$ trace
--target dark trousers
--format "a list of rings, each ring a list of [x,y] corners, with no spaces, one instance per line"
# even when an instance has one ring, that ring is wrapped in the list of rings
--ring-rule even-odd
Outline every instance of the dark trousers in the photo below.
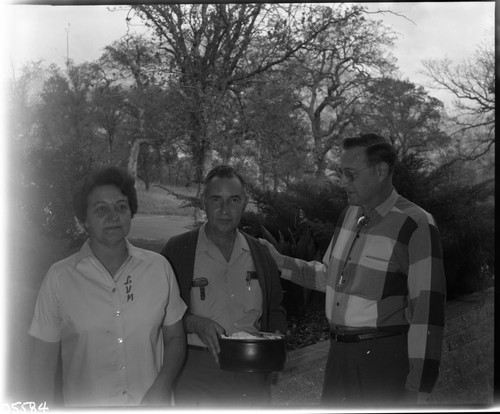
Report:
[[[267,373],[256,373],[234,372],[222,370],[215,362],[212,355],[208,352],[203,350],[188,349],[186,364],[180,374],[174,394],[175,406],[192,406],[201,408],[205,407],[230,406],[238,407],[247,406],[266,406],[270,404],[270,384]]]
[[[367,340],[355,343],[344,343],[331,340],[331,344],[326,367],[321,400],[322,405],[334,408],[338,406],[364,407],[389,406],[399,405],[404,395],[406,379],[409,371],[409,366],[407,346],[407,334],[403,334],[395,336]]]

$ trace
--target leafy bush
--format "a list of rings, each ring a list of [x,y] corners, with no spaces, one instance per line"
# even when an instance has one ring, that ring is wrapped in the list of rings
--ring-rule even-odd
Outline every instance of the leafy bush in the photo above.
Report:
[[[263,237],[272,242],[282,254],[309,261],[314,260],[321,261],[333,234],[335,222],[345,203],[345,197],[340,188],[329,183],[306,179],[288,187],[286,192],[276,193],[269,191],[263,191],[252,187],[250,191],[259,213],[246,212],[242,218],[241,226],[244,230],[256,237]],[[317,301],[324,301],[324,295],[301,287],[286,280],[282,280],[284,295],[283,305],[291,316],[299,318]]]
[[[82,234],[75,218],[72,203],[72,194],[75,183],[90,171],[93,159],[77,144],[68,142],[55,149],[49,147],[41,149],[32,149],[26,159],[24,173],[22,178],[20,196],[18,200],[19,207],[28,221],[47,234],[56,237],[78,239]]]
[[[310,232],[311,236],[320,255],[324,254],[332,237],[336,220],[346,203],[344,191],[337,186],[329,182],[307,178],[288,187],[286,192],[263,191],[253,187],[249,190],[257,206],[259,214],[263,216],[261,224],[271,233],[276,240],[283,238],[284,242],[291,243],[300,239],[301,235],[306,231]]]
[[[444,261],[447,279],[447,290],[450,297],[471,293],[483,290],[491,285],[494,268],[494,206],[486,201],[490,190],[486,184],[470,185],[463,185],[451,184],[445,188],[435,192],[434,197],[427,201],[427,207],[436,219],[442,238]]]
[[[394,174],[394,184],[400,194],[417,204],[433,215],[437,223],[441,236],[447,284],[448,298],[484,290],[491,285],[494,268],[494,207],[492,201],[494,190],[491,180],[478,184],[464,184],[461,176],[460,163],[445,164],[433,169],[429,162],[415,155],[410,155],[402,159]]]
[[[447,281],[447,293],[449,298],[486,289],[492,284],[494,271],[494,206],[492,201],[494,194],[494,188],[491,181],[479,184],[463,184],[460,175],[460,165],[451,163],[435,168],[429,161],[411,153],[404,157],[396,168],[394,174],[394,186],[400,194],[423,208],[434,216],[441,234],[445,269]],[[345,205],[345,197],[340,187],[321,181],[305,180],[289,188],[286,193],[276,193],[252,189],[252,195],[258,206],[261,215],[246,214],[244,218],[245,229],[258,237],[263,237],[262,225],[270,233],[265,237],[274,241],[279,250],[284,254],[308,260],[321,259],[331,239],[337,217]],[[304,308],[302,300],[297,298],[299,311]],[[307,245],[307,249],[298,246]]]

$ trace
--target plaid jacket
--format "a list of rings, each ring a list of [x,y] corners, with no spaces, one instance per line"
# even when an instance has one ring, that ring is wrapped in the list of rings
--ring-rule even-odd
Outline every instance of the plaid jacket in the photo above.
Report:
[[[432,216],[421,208],[402,197],[394,189],[392,195],[365,219],[361,219],[362,213],[360,206],[348,206],[339,217],[333,237],[322,262],[307,262],[286,257],[281,277],[303,286],[326,292],[326,316],[332,329],[339,330],[347,328],[373,328],[398,331],[408,331],[409,373],[406,384],[407,390],[430,393],[437,380],[441,355],[445,319],[444,315],[446,292],[440,235]]]

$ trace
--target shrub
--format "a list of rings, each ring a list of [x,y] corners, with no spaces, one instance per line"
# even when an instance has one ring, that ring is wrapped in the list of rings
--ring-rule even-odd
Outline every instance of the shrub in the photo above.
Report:
[[[434,216],[441,235],[447,284],[447,293],[449,298],[483,290],[491,286],[491,277],[494,270],[494,211],[493,202],[487,201],[493,198],[494,189],[491,181],[475,184],[462,183],[460,163],[449,163],[435,168],[426,160],[414,155],[408,155],[402,159],[394,174],[394,184],[400,194],[417,204]]]
[[[447,294],[449,298],[483,290],[491,286],[494,272],[494,206],[492,201],[494,194],[492,181],[479,184],[463,184],[460,175],[460,165],[451,163],[436,168],[427,160],[413,154],[404,157],[396,168],[394,174],[394,185],[398,193],[425,209],[435,218],[442,238],[443,254],[447,283]],[[263,237],[262,226],[270,232],[268,239],[275,239],[275,243],[283,254],[308,260],[321,259],[331,239],[337,217],[345,205],[345,198],[341,189],[337,186],[321,181],[304,180],[290,187],[286,193],[277,193],[252,189],[252,195],[256,202],[262,217],[255,215],[246,215],[245,226],[258,237]],[[315,252],[297,248],[301,239],[309,237]],[[302,306],[300,298],[298,308]]]
[[[75,220],[72,202],[72,196],[74,184],[90,171],[93,159],[77,144],[68,142],[55,149],[51,148],[35,149],[31,150],[25,162],[25,171],[20,184],[21,189],[18,204],[20,209],[29,222],[45,233],[55,237],[78,239],[82,233]]]
[[[447,289],[449,298],[483,290],[490,286],[492,273],[494,268],[494,207],[485,200],[490,192],[485,184],[471,185],[463,185],[451,184],[445,188],[435,192],[432,199],[426,200],[427,208],[436,219],[442,238],[444,262],[447,280]]]
[[[241,225],[243,229],[256,237],[263,237],[272,242],[282,254],[309,261],[314,260],[321,261],[333,234],[335,222],[345,204],[343,192],[336,186],[326,182],[322,182],[306,179],[289,187],[287,192],[276,193],[269,191],[262,191],[256,188],[249,189],[260,213],[245,213],[242,219]],[[299,316],[304,314],[313,301],[324,299],[324,295],[301,287],[286,280],[282,280],[284,295],[283,305],[290,315]]]
[[[320,255],[325,252],[332,237],[336,220],[345,205],[345,194],[339,187],[329,182],[310,179],[305,179],[288,187],[286,192],[263,191],[253,187],[249,190],[263,219],[261,223],[273,236],[277,241],[281,236],[287,244],[299,240],[304,231],[310,232],[311,236]]]

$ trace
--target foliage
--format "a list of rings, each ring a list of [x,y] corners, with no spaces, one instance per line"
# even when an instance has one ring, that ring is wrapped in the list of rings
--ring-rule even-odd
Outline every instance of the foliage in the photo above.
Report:
[[[68,66],[66,75],[53,65],[47,72],[48,77],[44,82],[38,99],[31,101],[31,112],[36,114],[22,130],[15,128],[9,131],[17,143],[13,151],[16,174],[12,184],[16,186],[15,202],[20,211],[29,223],[53,236],[68,238],[79,236],[80,231],[74,218],[72,203],[72,191],[74,183],[90,170],[94,157],[91,150],[92,136],[92,119],[89,98],[94,84],[96,69],[95,65],[85,64],[77,67]]]
[[[37,86],[41,81],[43,70],[41,61],[25,63],[20,71],[19,75],[14,74],[10,84],[10,92],[7,97],[9,101],[5,108],[8,112],[7,116],[10,132],[18,147],[25,145],[24,138],[29,136],[31,127],[37,118],[37,110],[36,103],[38,100]]]
[[[325,317],[325,294],[314,290],[310,295],[309,300],[303,311],[295,313],[289,311],[287,314],[288,325],[287,336],[287,349],[289,351],[309,346],[321,341],[327,341],[330,337],[330,329],[328,321]],[[289,305],[288,309],[292,308]]]
[[[455,135],[450,144],[446,140],[452,121],[440,119],[440,104],[428,97],[423,89],[408,82],[391,79],[393,64],[388,48],[394,39],[394,33],[360,6],[347,4],[203,4],[139,5],[131,7],[153,31],[142,36],[128,35],[107,47],[98,61],[76,65],[69,61],[64,70],[53,66],[45,69],[39,61],[28,67],[13,81],[9,101],[9,137],[19,153],[20,164],[28,166],[26,173],[19,166],[20,187],[27,195],[19,202],[40,227],[52,226],[58,234],[72,234],[74,224],[65,215],[59,201],[68,198],[69,181],[92,166],[103,164],[126,165],[135,175],[135,168],[145,184],[199,185],[203,170],[218,162],[230,163],[248,176],[250,182],[272,192],[254,194],[259,207],[267,217],[265,226],[278,241],[280,233],[287,243],[299,240],[306,226],[320,251],[326,248],[337,212],[344,201],[343,192],[324,183],[300,178],[309,174],[321,179],[329,161],[334,161],[339,142],[346,134],[357,133],[365,128],[390,131],[387,135],[401,146],[403,156],[417,150],[435,158],[439,150],[449,155],[446,166],[439,168],[421,160],[407,158],[408,168],[401,169],[398,187],[411,198],[431,208],[449,179],[461,189],[455,178],[458,165],[465,172],[464,164],[452,165],[467,150],[486,148],[481,144],[495,118],[490,106],[495,87],[491,82],[491,52],[481,50],[458,80],[464,85],[464,76],[488,93],[476,120],[488,121],[481,127],[476,122],[459,143]],[[26,201],[31,197],[37,200],[38,211]],[[489,166],[493,163],[493,153],[489,151]],[[477,169],[477,163],[466,168]]]
[[[271,187],[275,192],[283,183],[289,183],[300,178],[310,167],[307,161],[309,149],[308,141],[304,139],[307,132],[300,119],[293,111],[296,104],[293,94],[293,86],[287,80],[283,80],[277,73],[269,73],[259,77],[254,88],[246,93],[246,104],[243,112],[246,129],[245,139],[251,144],[246,146],[247,150],[243,157],[251,155],[258,166],[260,174],[259,182],[262,188]]]
[[[337,218],[345,204],[345,196],[343,191],[337,186],[326,181],[322,181],[312,178],[306,178],[290,186],[283,192],[264,191],[255,187],[251,187],[251,195],[257,206],[259,212],[264,218],[262,224],[273,236],[277,240],[283,239],[286,243],[291,243],[295,240],[299,240],[303,232],[310,232],[321,254],[325,252],[333,233],[333,227]]]
[[[485,200],[492,195],[492,189],[484,184],[468,185],[462,186],[453,184],[436,194],[434,199],[429,202],[429,208],[432,212],[438,224],[442,236],[444,260],[447,278],[449,296],[465,294],[482,290],[490,286],[493,280],[495,251],[494,218],[494,206]]]
[[[190,153],[196,170],[195,179],[200,182],[210,162],[211,150],[218,149],[225,163],[231,146],[223,145],[216,149],[217,141],[226,142],[227,131],[232,131],[233,139],[243,132],[241,119],[236,123],[234,107],[226,105],[232,100],[241,105],[245,105],[246,93],[262,80],[260,76],[274,70],[279,71],[281,77],[291,79],[296,68],[288,64],[296,54],[304,62],[313,61],[310,72],[319,71],[326,51],[336,51],[328,59],[348,63],[335,68],[324,68],[325,76],[346,71],[363,72],[365,77],[375,60],[384,61],[378,47],[388,39],[373,27],[380,23],[368,22],[363,15],[364,10],[358,6],[336,5],[332,6],[261,4],[171,4],[166,5],[137,5],[132,8],[151,30],[159,43],[158,54],[164,68],[165,78],[176,85],[181,96],[181,105],[189,122],[189,127],[185,132]],[[331,106],[334,102],[343,102],[345,88],[330,87],[336,90],[335,98],[328,96],[319,106]],[[378,62],[376,67],[387,66]],[[296,89],[301,89],[304,85],[300,83]]]
[[[359,130],[377,133],[389,139],[399,150],[400,156],[417,151],[422,152],[437,147],[442,147],[449,143],[449,137],[442,132],[441,115],[443,108],[443,103],[429,95],[423,87],[418,87],[410,82],[384,77],[384,78],[369,80],[366,90],[366,95],[361,106],[360,114],[357,118],[357,123]]]
[[[43,89],[40,94],[41,102],[38,108],[38,118],[34,120],[37,127],[34,133],[43,145],[56,147],[72,140],[79,141],[81,145],[90,145],[92,138],[93,130],[91,105],[89,103],[89,96],[93,90],[97,68],[95,64],[84,64],[79,66],[68,66],[66,74],[53,65],[49,69],[50,75],[43,85]]]
[[[152,183],[161,181],[162,175],[162,168],[163,166],[160,145],[151,145],[147,143],[143,143],[139,152],[137,163],[137,177],[144,182],[146,192],[147,190],[148,192]]]
[[[455,108],[458,112],[455,120],[457,129],[456,134],[462,134],[471,130],[475,130],[473,145],[469,142],[465,152],[462,156],[465,159],[476,159],[488,153],[495,143],[495,52],[493,40],[490,36],[489,43],[478,47],[471,58],[465,59],[462,63],[454,65],[448,58],[437,60],[424,60],[423,65],[425,69],[425,74],[430,78],[433,85],[439,89],[444,89],[450,92],[456,97]]]
[[[494,188],[491,181],[486,181],[479,184],[468,184],[462,179],[461,165],[456,163],[447,163],[433,169],[429,161],[414,155],[409,155],[401,160],[394,173],[394,184],[400,194],[419,205],[434,216],[441,234],[447,283],[448,297],[482,290],[491,284],[491,278],[494,267],[494,211],[493,202]]]
[[[467,183],[462,179],[461,165],[456,163],[448,163],[432,169],[429,162],[413,154],[402,159],[395,172],[394,183],[400,194],[419,205],[434,216],[441,234],[446,275],[448,296],[470,293],[481,290],[489,286],[494,266],[494,208],[493,204],[494,188],[492,180],[477,184]]]
[[[145,24],[152,28],[159,41],[165,45],[161,48],[164,67],[167,72],[178,74],[175,79],[180,95],[183,108],[190,122],[186,134],[190,137],[187,142],[196,170],[196,180],[201,183],[208,153],[211,147],[211,137],[210,130],[216,122],[220,120],[217,102],[224,102],[228,94],[227,88],[231,78],[245,53],[253,33],[256,20],[263,5],[172,5],[139,5],[133,7]]]
[[[435,219],[441,234],[447,283],[448,298],[483,290],[491,285],[494,271],[494,209],[492,200],[494,192],[492,181],[476,184],[464,184],[461,179],[459,167],[455,164],[445,164],[438,167],[433,166],[430,161],[413,154],[407,154],[396,167],[393,182],[399,193],[431,213]],[[252,194],[258,206],[260,215],[246,214],[242,223],[245,229],[258,237],[264,237],[270,241],[284,254],[306,260],[321,260],[333,233],[336,218],[345,205],[345,198],[340,188],[325,181],[305,181],[290,187],[286,193],[278,193],[253,189]],[[294,314],[304,312],[308,303],[298,298],[294,299],[299,309],[290,308]]]
[[[256,237],[262,237],[274,244],[279,251],[286,255],[299,258],[308,261],[314,260],[321,261],[333,234],[334,224],[337,218],[345,204],[345,198],[340,188],[325,181],[321,182],[316,179],[306,179],[290,186],[286,192],[273,192],[252,187],[250,191],[258,209],[259,214],[246,212],[242,217],[241,226],[244,230]],[[313,298],[312,292],[288,281],[282,280],[282,284],[285,294],[284,305],[290,315],[294,315],[299,318],[304,315]]]
[[[115,82],[128,84],[127,94],[119,93],[112,102],[115,121],[117,113],[127,115],[126,121],[129,127],[123,130],[128,136],[130,143],[130,149],[127,166],[128,171],[135,179],[137,175],[137,163],[142,143],[153,143],[156,137],[164,138],[163,131],[167,129],[163,126],[165,94],[160,85],[163,81],[161,74],[156,68],[160,63],[158,57],[155,43],[141,35],[129,35],[106,47],[104,52],[99,61],[103,69],[103,85],[109,85]],[[110,130],[106,128],[109,137]]]
[[[324,176],[328,160],[327,155],[334,146],[338,146],[343,137],[356,134],[355,122],[359,100],[363,97],[365,88],[371,79],[376,79],[383,74],[390,74],[394,71],[393,59],[389,51],[395,38],[394,33],[378,21],[367,19],[363,8],[357,5],[351,8],[339,8],[332,11],[332,24],[319,34],[307,48],[301,50],[284,65],[283,73],[294,85],[297,111],[303,116],[308,125],[312,139],[311,150],[315,174],[320,177]],[[329,6],[317,6],[316,13],[326,12]]]
[[[109,81],[104,81],[95,88],[92,93],[92,100],[94,121],[98,127],[103,129],[106,137],[108,154],[113,154],[113,144],[115,144],[117,135],[120,133],[120,128],[123,124],[126,116],[125,109],[125,92],[120,85],[114,85]]]
[[[90,171],[90,167],[93,160],[79,145],[73,142],[68,142],[55,149],[48,149],[44,148],[33,150],[24,161],[26,166],[22,180],[18,202],[20,210],[23,212],[29,223],[33,225],[38,229],[54,237],[78,239],[82,234],[74,216],[72,201],[73,187],[75,183]]]

